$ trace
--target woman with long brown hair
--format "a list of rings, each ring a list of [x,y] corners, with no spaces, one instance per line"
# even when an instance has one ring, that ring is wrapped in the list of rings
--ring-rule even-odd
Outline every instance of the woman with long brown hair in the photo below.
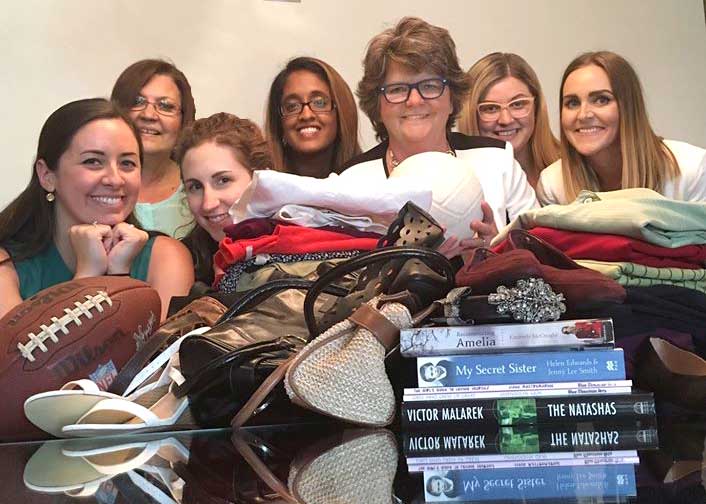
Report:
[[[266,136],[273,156],[273,170],[320,178],[324,178],[333,173],[338,173],[344,163],[361,152],[358,140],[358,120],[356,104],[350,89],[338,72],[324,61],[310,57],[298,57],[289,61],[285,67],[275,78],[270,88],[265,123]]]
[[[583,53],[572,61],[565,71],[561,83],[560,99],[561,111],[561,159],[542,171],[537,188],[539,198],[544,204],[555,203],[564,204],[572,202],[581,190],[606,191],[639,187],[652,189],[671,199],[690,201],[706,201],[706,150],[683,142],[663,139],[655,134],[649,121],[638,76],[632,66],[621,56],[609,51]]]
[[[48,287],[71,279],[107,275],[126,275],[145,281],[157,290],[162,301],[162,318],[166,315],[171,297],[186,294],[193,283],[193,267],[187,250],[182,244],[169,237],[151,235],[139,228],[133,214],[140,187],[143,153],[139,133],[128,116],[113,103],[103,99],[85,99],[66,104],[51,114],[41,130],[30,182],[23,192],[0,213],[0,316],[25,299]]]

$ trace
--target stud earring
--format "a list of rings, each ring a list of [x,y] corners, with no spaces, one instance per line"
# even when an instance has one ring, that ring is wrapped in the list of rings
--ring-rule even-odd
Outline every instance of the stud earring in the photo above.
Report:
[[[55,196],[53,192],[47,192],[45,198],[46,196],[46,200],[51,203],[52,202],[55,200]]]

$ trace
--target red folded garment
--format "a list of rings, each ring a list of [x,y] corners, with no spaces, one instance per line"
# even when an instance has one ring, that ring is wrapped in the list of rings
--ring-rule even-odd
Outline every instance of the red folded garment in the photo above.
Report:
[[[619,235],[589,233],[556,229],[544,227],[534,227],[529,233],[547,242],[560,250],[573,259],[587,259],[612,262],[630,262],[660,268],[671,267],[691,269],[706,268],[706,245],[691,245],[674,248],[660,247],[641,240]],[[496,252],[503,252],[511,248],[506,240],[492,250]]]
[[[266,253],[291,254],[359,250],[371,250],[375,248],[378,242],[378,238],[356,238],[344,233],[305,227],[296,225],[283,225],[277,224],[272,233],[251,238],[237,239],[226,237],[219,243],[219,248],[214,257],[214,265],[223,271],[232,264],[246,260],[256,255]]]

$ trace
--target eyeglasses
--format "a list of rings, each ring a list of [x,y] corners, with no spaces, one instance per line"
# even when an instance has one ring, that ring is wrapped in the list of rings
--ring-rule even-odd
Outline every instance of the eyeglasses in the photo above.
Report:
[[[383,95],[388,102],[395,104],[406,102],[409,98],[412,89],[416,89],[420,96],[424,99],[435,99],[439,97],[443,94],[445,88],[448,83],[448,79],[436,78],[430,78],[414,83],[393,83],[379,88],[378,92]]]
[[[330,113],[335,107],[335,106],[332,100],[325,96],[318,96],[306,102],[301,102],[294,100],[289,100],[280,105],[280,112],[282,117],[287,117],[297,115],[301,113],[306,105],[311,111],[317,114],[322,113]]]
[[[134,111],[140,111],[145,110],[148,105],[152,105],[157,113],[164,116],[176,116],[181,110],[180,106],[166,98],[162,98],[156,101],[151,101],[142,96],[137,96],[134,101],[130,109]]]
[[[507,109],[511,116],[516,119],[526,117],[531,112],[535,97],[523,97],[511,101],[505,104],[494,102],[480,102],[477,107],[478,113],[481,119],[487,121],[494,121],[498,119],[503,109]]]

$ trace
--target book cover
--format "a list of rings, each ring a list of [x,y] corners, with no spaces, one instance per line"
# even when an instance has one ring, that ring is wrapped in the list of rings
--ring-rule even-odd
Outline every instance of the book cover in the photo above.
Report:
[[[480,385],[581,381],[621,380],[626,379],[624,358],[622,349],[596,350],[525,353],[491,354],[417,358],[418,387],[440,387]]]
[[[629,394],[581,396],[466,400],[453,400],[418,402],[401,402],[401,418],[402,426],[408,429],[425,429],[452,426],[459,428],[474,428],[484,425],[498,425],[502,426],[526,424],[559,423],[590,421],[629,421],[649,420],[655,417],[654,396],[650,393],[635,393]]]
[[[424,483],[425,501],[430,502],[494,501],[525,500],[549,498],[611,497],[636,496],[635,470],[632,464],[590,466],[498,469],[484,470],[424,471]]]
[[[540,351],[551,349],[589,348],[593,346],[612,346],[614,342],[613,324],[611,319],[582,319],[580,320],[566,320],[533,324],[493,324],[458,326],[446,326],[403,329],[400,333],[400,351],[403,356],[411,357],[503,352],[514,351]]]
[[[475,461],[458,460],[452,457],[440,457],[424,462],[418,462],[413,459],[407,459],[407,468],[409,473],[416,473],[428,471],[443,471],[474,470],[478,471],[494,469],[531,468],[594,466],[624,464],[639,464],[640,460],[636,451],[625,451],[623,452],[591,452],[587,456],[577,457],[570,453],[565,457],[549,457],[545,454],[539,459],[537,455],[505,456],[505,460],[494,459]],[[477,458],[486,458],[491,456],[478,456]]]
[[[625,394],[631,392],[631,387],[612,387],[608,388],[598,387],[589,388],[581,387],[579,388],[563,389],[525,390],[492,391],[486,392],[467,392],[435,394],[434,393],[422,394],[404,395],[403,400],[408,402],[423,401],[449,400],[454,399],[458,400],[463,399],[486,399],[524,397],[549,397],[583,395],[610,394]]]
[[[451,394],[485,392],[500,392],[520,390],[540,391],[544,390],[567,389],[614,388],[632,387],[632,380],[603,380],[601,381],[582,381],[560,382],[527,383],[511,384],[479,385],[454,386],[450,387],[426,387],[404,388],[404,396],[436,394]]]
[[[572,424],[524,425],[499,427],[495,426],[477,430],[472,433],[443,431],[438,433],[424,432],[404,432],[402,438],[403,453],[409,458],[414,458],[421,462],[434,457],[472,456],[490,454],[543,454],[557,452],[574,452],[646,449],[658,448],[658,431],[655,425],[586,422]]]

